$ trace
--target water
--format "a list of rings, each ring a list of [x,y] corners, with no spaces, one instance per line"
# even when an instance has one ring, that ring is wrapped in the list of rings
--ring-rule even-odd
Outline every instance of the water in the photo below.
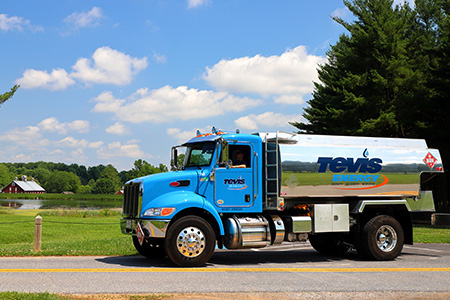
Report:
[[[52,200],[43,200],[35,199],[31,200],[25,199],[0,199],[0,207],[10,207],[18,209],[57,209],[55,208],[64,209],[99,209],[114,208],[118,208],[122,207],[122,201],[116,201],[94,200],[66,200],[62,199]]]

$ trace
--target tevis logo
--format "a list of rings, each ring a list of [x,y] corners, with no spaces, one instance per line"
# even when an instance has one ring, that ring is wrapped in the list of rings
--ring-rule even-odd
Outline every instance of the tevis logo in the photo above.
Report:
[[[246,180],[240,177],[236,179],[224,179],[224,185],[227,185],[227,189],[230,190],[242,190],[247,188],[247,185],[245,184]]]
[[[238,178],[240,179],[224,179],[224,184],[245,184],[245,179],[244,179]]]
[[[319,157],[317,162],[320,166],[318,172],[321,173],[325,173],[329,167],[330,172],[337,173],[343,172],[354,173],[358,172],[361,173],[377,173],[381,171],[382,167],[382,160],[379,158],[371,158],[373,159],[365,158],[358,158],[355,162],[353,158],[349,158],[339,157],[335,158],[329,157]]]

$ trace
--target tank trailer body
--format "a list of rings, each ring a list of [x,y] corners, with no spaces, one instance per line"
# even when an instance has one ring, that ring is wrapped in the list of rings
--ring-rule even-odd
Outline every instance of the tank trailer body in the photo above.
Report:
[[[124,188],[124,201],[121,229],[124,234],[132,235],[134,245],[140,254],[150,258],[168,256],[177,266],[201,266],[209,260],[216,247],[231,249],[254,248],[290,242],[309,240],[314,249],[326,255],[341,255],[353,247],[363,257],[376,260],[393,260],[400,254],[404,243],[412,244],[412,211],[434,211],[433,192],[423,188],[422,183],[444,172],[438,149],[428,149],[425,140],[408,139],[309,135],[305,134],[271,133],[242,134],[218,132],[214,129],[212,134],[199,134],[184,144],[172,148],[172,162],[176,162],[180,146],[185,149],[184,164],[175,171],[146,176],[128,181]]]

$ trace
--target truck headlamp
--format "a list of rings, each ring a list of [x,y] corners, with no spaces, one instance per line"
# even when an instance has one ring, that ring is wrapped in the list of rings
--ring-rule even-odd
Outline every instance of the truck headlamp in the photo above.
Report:
[[[150,208],[144,212],[144,216],[153,216],[151,217],[158,216],[168,216],[172,214],[176,209],[174,208]]]

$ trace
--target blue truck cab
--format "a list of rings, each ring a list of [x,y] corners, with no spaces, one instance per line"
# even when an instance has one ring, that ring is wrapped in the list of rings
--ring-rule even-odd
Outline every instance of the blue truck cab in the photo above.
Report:
[[[141,255],[151,258],[167,256],[177,266],[201,266],[211,258],[216,248],[237,249],[276,246],[286,242],[309,241],[313,248],[323,254],[341,255],[353,248],[362,256],[376,260],[393,260],[400,254],[404,245],[413,243],[412,216],[414,212],[434,212],[434,201],[434,189],[439,186],[431,183],[445,173],[438,149],[429,149],[424,140],[409,139],[310,135],[277,132],[246,134],[221,132],[213,128],[212,133],[200,134],[183,144],[172,148],[172,159],[175,171],[146,176],[128,181],[124,187],[123,214],[121,220],[121,232],[132,236],[134,246]],[[184,148],[184,160],[180,167],[176,164],[180,148]]]
[[[261,158],[262,140],[258,135],[242,134],[226,134],[222,132],[215,132],[211,134],[199,134],[184,144],[173,148],[173,162],[177,161],[178,147],[185,147],[185,158],[180,170],[156,174],[134,179],[126,183],[124,189],[124,198],[123,217],[121,221],[122,233],[133,235],[133,242],[139,252],[145,256],[164,255],[163,248],[169,250],[165,243],[171,228],[178,223],[190,224],[187,228],[204,231],[214,236],[211,241],[206,240],[207,234],[194,232],[183,238],[186,244],[181,246],[175,246],[175,251],[166,253],[178,265],[200,265],[209,259],[215,247],[216,237],[225,236],[223,214],[251,214],[262,213],[262,162]],[[182,238],[178,235],[177,242]],[[239,155],[243,161],[238,160]],[[201,227],[211,227],[206,229]]]

